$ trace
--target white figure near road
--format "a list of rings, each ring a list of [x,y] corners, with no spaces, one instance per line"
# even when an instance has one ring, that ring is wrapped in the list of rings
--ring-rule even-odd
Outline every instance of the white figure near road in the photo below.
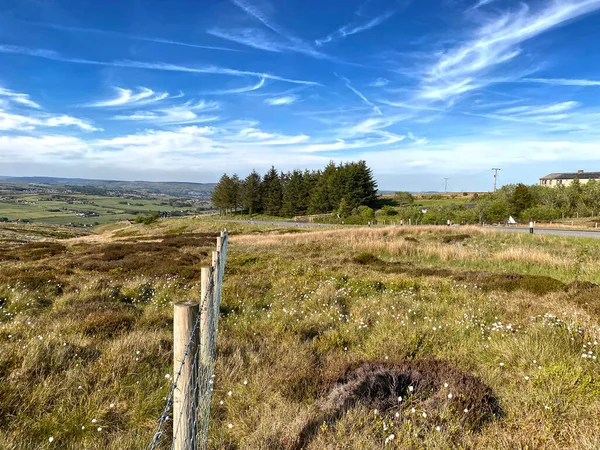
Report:
[[[529,224],[530,234],[533,234],[534,232],[534,219],[532,218],[530,218]]]

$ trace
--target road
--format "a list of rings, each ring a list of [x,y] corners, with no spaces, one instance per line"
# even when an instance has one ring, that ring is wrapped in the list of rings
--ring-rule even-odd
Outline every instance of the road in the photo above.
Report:
[[[535,234],[587,238],[596,238],[600,239],[600,230],[596,231],[592,230],[572,230],[535,228]],[[269,221],[253,221],[252,223],[256,225],[272,225],[286,227],[323,227],[332,226],[329,224],[314,223],[304,222],[291,222],[277,221],[273,222]],[[494,226],[487,226],[483,229],[494,231],[503,232],[529,233],[529,229],[527,228],[506,227]],[[250,223],[246,220],[232,220],[224,222],[245,223]]]
[[[541,229],[535,228],[534,231],[535,234],[549,235],[564,236],[572,237],[595,238],[600,238],[600,231],[588,230],[575,230],[553,229]],[[529,228],[501,227],[486,227],[485,229],[497,231],[508,232],[512,232],[529,233]]]

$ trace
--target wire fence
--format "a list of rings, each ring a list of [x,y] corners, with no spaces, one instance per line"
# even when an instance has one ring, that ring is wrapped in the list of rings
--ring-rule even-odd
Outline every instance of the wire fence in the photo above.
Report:
[[[214,368],[221,296],[228,242],[228,234],[226,229],[218,236],[216,250],[212,254],[212,266],[202,268],[201,291],[200,302],[191,301],[179,302],[174,305],[174,343],[173,347],[174,359],[174,373],[173,380],[157,430],[149,447],[150,450],[206,450],[210,411],[210,407],[214,385]]]

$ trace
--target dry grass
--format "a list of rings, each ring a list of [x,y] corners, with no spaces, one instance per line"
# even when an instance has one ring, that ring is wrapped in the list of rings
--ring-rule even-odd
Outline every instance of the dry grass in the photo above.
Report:
[[[575,265],[579,265],[580,274],[596,282],[600,282],[600,259],[590,257],[578,262],[583,244],[578,249],[569,243],[575,241],[564,237],[503,235],[508,242],[499,248],[495,244],[497,240],[497,232],[476,227],[450,228],[449,227],[393,227],[338,229],[297,234],[245,236],[234,237],[234,242],[258,248],[273,247],[295,248],[300,251],[304,248],[323,249],[333,245],[352,253],[365,252],[382,254],[389,258],[399,258],[414,261],[422,260],[458,264],[468,267],[483,263],[490,268],[495,267],[499,270],[505,270],[512,266],[502,266],[502,262],[516,263],[520,270],[529,264],[533,269],[545,268],[563,274],[566,278],[572,277]]]
[[[588,449],[600,448],[600,369],[597,357],[600,338],[598,288],[594,283],[600,281],[598,249],[586,240],[501,234],[476,228],[358,228],[287,232],[284,227],[230,226],[233,232],[225,277],[209,449],[335,449],[339,448]],[[0,449],[143,449],[151,439],[169,384],[164,374],[171,373],[172,301],[198,297],[195,270],[208,261],[209,235],[224,224],[180,219],[141,225],[107,227],[98,240],[50,241],[33,246],[18,238],[4,244],[12,257],[0,261]],[[579,281],[575,283],[575,259],[579,258]]]

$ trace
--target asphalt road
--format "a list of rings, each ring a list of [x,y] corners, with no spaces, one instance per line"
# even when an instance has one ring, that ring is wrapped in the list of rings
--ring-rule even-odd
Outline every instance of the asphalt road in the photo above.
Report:
[[[535,228],[533,233],[543,235],[550,235],[574,237],[592,238],[596,238],[600,239],[600,228],[598,231],[590,230],[573,230],[551,229]],[[289,222],[277,221],[273,222],[267,221],[253,221],[252,224],[259,225],[272,225],[286,227],[323,227],[330,226],[332,225],[326,224],[303,222]],[[502,232],[530,233],[528,228],[505,227],[495,226],[488,226],[484,228],[487,230]],[[231,220],[226,222],[249,223],[247,220]]]
[[[600,230],[596,231],[594,230],[572,230],[554,229],[550,229],[534,228],[534,233],[537,234],[548,235],[567,236],[572,237],[595,238],[600,238]],[[501,227],[486,227],[486,229],[497,231],[508,232],[512,232],[529,233],[529,228]]]

